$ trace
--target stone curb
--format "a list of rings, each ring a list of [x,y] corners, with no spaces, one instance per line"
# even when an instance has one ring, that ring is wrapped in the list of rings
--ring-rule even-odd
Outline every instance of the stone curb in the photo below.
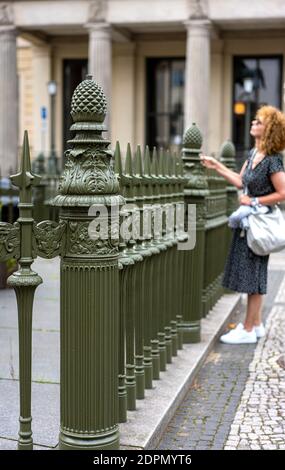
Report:
[[[177,357],[173,358],[172,363],[167,365],[167,371],[161,373],[161,379],[153,382],[153,390],[146,390],[144,400],[137,400],[137,410],[128,412],[128,419],[127,423],[120,424],[120,441],[122,450],[140,449],[142,450],[155,449],[167,426],[185,397],[198,372],[221,333],[237,307],[241,305],[241,295],[237,293],[226,294],[221,297],[205,319],[202,319],[202,338],[200,343],[184,345],[183,350],[180,350]]]

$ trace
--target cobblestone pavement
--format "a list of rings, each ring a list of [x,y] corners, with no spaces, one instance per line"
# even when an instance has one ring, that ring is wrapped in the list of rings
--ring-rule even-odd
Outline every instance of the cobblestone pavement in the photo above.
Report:
[[[268,293],[265,297],[263,309],[264,319],[268,318],[266,326],[266,336],[258,344],[240,345],[229,345],[218,343],[210,354],[197,376],[184,401],[169,425],[157,448],[162,449],[198,449],[202,450],[241,449],[285,449],[285,400],[284,396],[285,380],[285,371],[277,365],[276,360],[284,350],[285,320],[284,316],[285,302],[285,284],[284,271],[271,270],[269,277]],[[238,322],[244,318],[245,308],[245,301],[243,306],[235,312],[232,322]]]
[[[249,377],[247,381],[246,386],[226,443],[225,449],[231,449],[235,450],[242,449],[285,449],[285,370],[279,366],[276,362],[278,358],[284,351],[285,326],[284,309],[284,305],[276,305],[272,309],[267,322],[266,336],[260,340],[255,352],[254,357],[249,367]],[[280,294],[284,297],[285,282],[283,282],[283,292],[280,288]]]

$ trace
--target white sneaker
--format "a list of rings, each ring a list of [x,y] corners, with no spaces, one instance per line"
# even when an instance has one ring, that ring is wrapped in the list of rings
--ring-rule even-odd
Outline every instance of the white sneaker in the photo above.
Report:
[[[263,338],[261,337],[265,336],[265,328],[263,323],[259,324],[261,325],[255,327],[256,337],[259,338]]]
[[[243,324],[239,323],[236,328],[225,334],[220,337],[220,341],[227,344],[239,344],[256,343],[257,341],[257,337],[256,332],[254,327],[253,330],[249,332],[245,330]]]

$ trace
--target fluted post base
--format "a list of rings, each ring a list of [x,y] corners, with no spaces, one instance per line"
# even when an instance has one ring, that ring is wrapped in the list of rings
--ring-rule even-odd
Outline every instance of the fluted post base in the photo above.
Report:
[[[127,399],[127,409],[131,411],[135,410],[136,408],[136,383],[135,370],[135,366],[133,365],[127,364],[126,367],[126,379]]]
[[[166,352],[166,359],[168,364],[170,364],[172,361],[172,338],[171,327],[167,327],[169,326],[165,327],[165,334]]]
[[[79,434],[75,433],[68,433],[62,430],[60,431],[59,440],[59,449],[63,450],[119,450],[119,432],[117,426],[116,428],[105,432],[101,434],[91,435],[91,434],[83,436]]]
[[[106,259],[102,261],[94,261],[63,258],[61,262],[61,427],[59,448],[74,450],[114,450],[119,448],[118,414],[118,319],[116,307],[118,303],[118,269],[117,260]]]
[[[124,375],[119,375],[119,391],[118,395],[119,399],[119,422],[122,423],[127,421],[127,401],[126,380],[126,376]]]
[[[145,346],[144,349],[144,361],[145,381],[145,388],[148,389],[152,389],[153,371],[152,356],[151,347],[149,346]]]
[[[165,337],[165,333],[159,332],[158,335],[159,345],[160,363],[160,371],[166,371],[167,355],[166,344]]]
[[[193,343],[197,343],[201,341],[201,332],[200,321],[194,321],[192,322],[182,322],[181,327],[183,330],[183,342],[186,344]]]
[[[158,380],[160,379],[160,360],[159,345],[159,341],[157,340],[151,340],[152,352],[151,350],[152,358],[152,369],[153,379]]]
[[[171,323],[172,345],[172,354],[175,358],[177,355],[178,344],[177,327],[177,322],[174,320],[172,320]]]

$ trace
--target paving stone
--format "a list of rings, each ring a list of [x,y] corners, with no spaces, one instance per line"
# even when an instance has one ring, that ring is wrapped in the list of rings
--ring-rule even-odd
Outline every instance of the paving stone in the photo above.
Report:
[[[33,418],[32,425],[34,444],[54,447],[58,444],[59,425],[60,421],[59,414],[59,385],[55,384],[48,384],[32,383],[32,416]],[[14,439],[17,442],[18,434],[19,402],[19,383],[15,380],[2,380],[0,382],[0,397],[7,396],[10,400],[0,400],[0,413],[1,419],[0,434],[0,438]]]
[[[281,405],[284,394],[282,386],[284,383],[285,375],[284,370],[279,367],[276,361],[280,354],[284,352],[285,321],[284,314],[284,306],[277,305],[273,305],[266,323],[266,336],[259,341],[252,362],[249,367],[250,374],[232,427],[227,440],[226,447],[232,444],[232,440],[236,434],[237,424],[240,424],[240,436],[242,439],[236,449],[244,449],[246,440],[252,449],[259,449],[270,450],[279,449],[281,445],[284,445],[285,425],[285,416],[281,417],[282,411]],[[268,399],[264,399],[265,394]],[[255,408],[254,413],[251,411]],[[254,383],[254,387],[250,386]]]
[[[266,387],[268,379],[268,373],[258,367],[260,360],[255,355],[255,350],[259,345],[242,345],[234,346],[217,343],[198,374],[196,380],[196,389],[190,389],[178,413],[183,423],[183,430],[188,427],[191,435],[198,436],[199,441],[195,448],[200,450],[202,440],[204,444],[204,449],[222,449],[228,447],[251,449],[250,445],[257,445],[259,435],[253,431],[257,426],[262,434],[266,434],[260,428],[264,421],[263,417],[257,415],[257,410],[260,405],[260,388],[255,386],[255,380],[251,380],[251,373],[262,375],[262,381],[266,376]],[[281,271],[273,271],[269,277],[268,294],[265,299],[263,308],[265,317],[269,315],[274,300],[285,273]],[[235,312],[233,321],[240,322],[246,310],[243,305]],[[172,442],[171,449],[177,448],[170,434],[167,430],[160,443],[161,447],[165,439],[168,444]],[[176,428],[178,433],[182,425],[174,418],[170,424]],[[268,420],[268,405],[265,400],[264,409]],[[248,442],[248,433],[252,433],[252,441]],[[210,429],[212,438],[208,440]],[[239,424],[245,427],[239,429]],[[273,421],[276,429],[277,422]],[[245,438],[240,440],[241,434]],[[254,372],[249,372],[251,367]],[[233,423],[235,427],[231,429]]]

